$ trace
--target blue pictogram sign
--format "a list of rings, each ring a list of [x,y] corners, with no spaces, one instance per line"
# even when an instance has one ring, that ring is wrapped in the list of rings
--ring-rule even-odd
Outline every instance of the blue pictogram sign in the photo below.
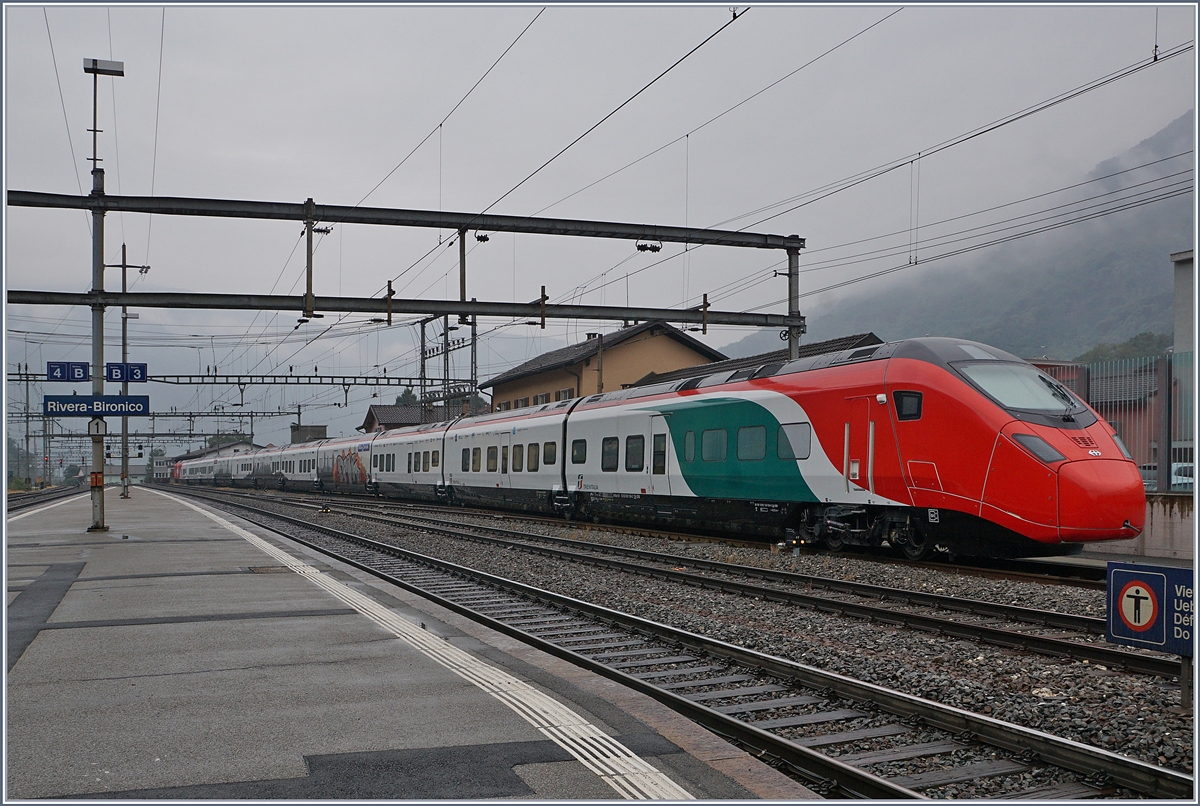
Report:
[[[88,381],[90,378],[88,362],[47,362],[47,381],[76,382]]]
[[[1109,562],[1108,567],[1107,639],[1113,643],[1153,649],[1189,657],[1193,655],[1195,620],[1192,570],[1188,568]]]

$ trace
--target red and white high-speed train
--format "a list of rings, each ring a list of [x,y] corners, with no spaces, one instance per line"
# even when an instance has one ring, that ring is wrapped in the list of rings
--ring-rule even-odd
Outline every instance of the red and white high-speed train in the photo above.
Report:
[[[964,340],[925,337],[475,417],[180,463],[179,482],[362,493],[480,505],[729,533],[823,541],[828,547],[889,545],[916,559],[935,549],[961,555],[1024,556],[1075,553],[1087,542],[1136,537],[1145,525],[1145,495],[1138,469],[1110,425],[1066,388],[1028,363],[999,349]]]

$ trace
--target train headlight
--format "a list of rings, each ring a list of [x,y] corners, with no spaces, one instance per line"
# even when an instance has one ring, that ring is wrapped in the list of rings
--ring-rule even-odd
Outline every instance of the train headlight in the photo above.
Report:
[[[1042,461],[1048,464],[1064,460],[1067,458],[1041,438],[1030,434],[1014,434],[1012,438]]]

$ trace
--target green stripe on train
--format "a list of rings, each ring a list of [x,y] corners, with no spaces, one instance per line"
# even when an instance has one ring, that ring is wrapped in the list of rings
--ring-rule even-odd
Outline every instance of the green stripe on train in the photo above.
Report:
[[[653,408],[664,415],[678,461],[678,468],[693,494],[701,497],[782,501],[818,501],[802,476],[795,460],[778,458],[777,444],[781,424],[770,411],[754,402],[735,398],[702,398],[663,405]],[[763,427],[765,440],[762,459],[744,460],[738,458],[739,429]],[[706,461],[703,457],[704,432],[725,429],[727,436],[725,459]],[[693,458],[688,462],[686,445],[688,431],[694,434]]]

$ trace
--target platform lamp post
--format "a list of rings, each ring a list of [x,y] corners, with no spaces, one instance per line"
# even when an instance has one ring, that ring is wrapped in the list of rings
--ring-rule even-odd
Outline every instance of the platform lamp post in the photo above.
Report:
[[[92,472],[90,482],[93,521],[88,531],[107,531],[104,515],[104,438],[107,426],[101,417],[92,419],[88,429],[92,440]],[[99,75],[124,76],[123,63],[94,59],[84,59],[84,72],[93,75],[93,146],[92,167],[93,186],[90,196],[99,197],[104,196],[104,170],[97,165],[101,160],[97,157],[98,139],[98,81]],[[93,396],[104,395],[104,305],[93,305],[92,310],[92,366]],[[101,294],[104,289],[104,210],[99,206],[93,209],[92,294]]]

